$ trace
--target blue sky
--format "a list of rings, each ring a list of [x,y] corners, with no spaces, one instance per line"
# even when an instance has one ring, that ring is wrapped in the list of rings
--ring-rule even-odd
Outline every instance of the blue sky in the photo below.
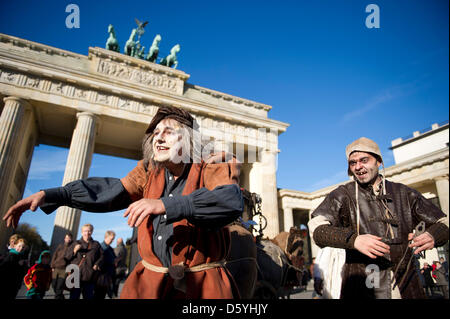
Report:
[[[270,118],[289,123],[290,127],[279,138],[280,153],[278,158],[277,187],[306,191],[311,191],[347,180],[344,147],[359,136],[370,137],[379,144],[387,167],[394,164],[392,153],[389,149],[392,140],[448,120],[449,86],[448,0],[407,0],[385,1],[372,0],[264,1],[83,1],[67,1],[2,1],[0,5],[0,32],[86,55],[90,46],[105,47],[108,23],[114,25],[122,49],[134,25],[134,18],[149,22],[141,39],[147,50],[156,34],[162,34],[161,56],[166,54],[178,42],[181,46],[178,69],[190,74],[190,83],[271,105]],[[26,193],[61,184],[67,150],[41,145],[35,149]],[[134,166],[135,162],[95,154],[89,176],[123,176]],[[92,222],[96,228],[93,236],[100,240],[105,229],[120,229],[119,235],[126,237],[131,233],[120,213],[103,215],[84,213],[81,222]],[[49,243],[54,216],[38,212],[25,214],[23,220],[36,226]],[[67,14],[64,9],[72,2],[80,7],[80,29],[68,29],[65,25]],[[367,29],[365,6],[376,3],[380,9],[380,29]]]

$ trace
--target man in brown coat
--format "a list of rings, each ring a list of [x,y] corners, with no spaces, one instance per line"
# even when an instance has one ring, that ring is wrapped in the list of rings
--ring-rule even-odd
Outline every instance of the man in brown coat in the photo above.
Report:
[[[52,285],[55,292],[55,299],[65,299],[64,294],[63,295],[65,285],[66,273],[66,267],[69,262],[65,259],[65,255],[68,248],[72,243],[73,236],[69,231],[64,238],[64,242],[59,245],[56,249],[53,255],[51,262],[51,267],[53,271],[52,276],[53,285]]]
[[[415,254],[444,244],[448,241],[449,231],[446,215],[418,192],[402,184],[386,181],[384,174],[379,174],[379,167],[383,162],[381,153],[377,144],[369,139],[363,137],[346,146],[349,176],[353,177],[354,181],[340,186],[328,195],[322,203],[316,208],[308,225],[315,242],[319,247],[332,247],[345,249],[346,257],[342,275],[341,298],[425,298],[417,272],[412,264],[413,248]],[[414,235],[413,231],[420,221],[425,222],[425,232],[412,240]]]
[[[138,227],[138,248],[142,261],[138,263],[126,281],[121,294],[121,298],[228,298],[239,297],[233,278],[224,266],[224,260],[230,248],[230,232],[225,226],[234,220],[243,212],[243,198],[238,184],[240,167],[235,158],[221,152],[203,159],[194,138],[196,130],[194,119],[189,113],[178,107],[160,107],[147,129],[143,142],[143,158],[129,174],[120,180],[111,178],[91,178],[70,183],[63,187],[41,191],[15,204],[4,217],[8,225],[17,225],[20,215],[27,209],[35,210],[39,206],[47,213],[54,211],[58,206],[63,205],[79,208],[84,210],[102,212],[127,208],[125,214],[131,227]]]
[[[93,299],[94,295],[94,290],[96,277],[100,269],[103,265],[103,251],[99,242],[92,239],[92,234],[94,229],[91,224],[86,224],[82,226],[81,231],[82,237],[78,240],[72,243],[67,249],[65,254],[65,258],[71,264],[77,265],[79,268],[80,288],[72,288],[70,291],[70,299],[79,299],[81,294],[83,295],[83,299]]]

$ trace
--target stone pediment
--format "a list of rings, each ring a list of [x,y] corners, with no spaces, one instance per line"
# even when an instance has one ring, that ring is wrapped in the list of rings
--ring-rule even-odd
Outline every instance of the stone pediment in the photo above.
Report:
[[[88,57],[91,62],[90,69],[91,72],[99,74],[104,77],[108,77],[112,81],[126,82],[128,84],[155,89],[178,95],[183,95],[184,83],[190,76],[184,72],[164,66],[122,54],[96,47],[94,48],[90,47]]]

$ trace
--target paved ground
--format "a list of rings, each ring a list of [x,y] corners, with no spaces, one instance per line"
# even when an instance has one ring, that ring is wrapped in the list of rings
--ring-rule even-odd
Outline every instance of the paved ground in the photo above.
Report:
[[[311,280],[308,285],[306,289],[300,292],[295,293],[290,296],[290,299],[312,299],[313,295],[313,281]],[[23,284],[17,295],[16,299],[26,299],[26,286]],[[53,288],[50,288],[50,289],[46,294],[44,298],[45,299],[54,299],[54,293]],[[64,294],[67,300],[69,297],[69,292],[65,291]],[[119,296],[121,290],[123,286],[123,281],[119,287]],[[109,299],[108,295],[105,299]]]
[[[23,284],[16,297],[16,299],[26,299],[26,292],[27,290],[25,285]],[[55,294],[53,288],[51,287],[46,293],[44,299],[54,299]],[[65,298],[68,299],[69,299],[69,293],[70,292],[66,291],[64,293]],[[119,296],[120,294],[120,290],[121,292],[123,285],[123,281],[119,287]],[[105,299],[110,299],[107,295]]]
[[[314,294],[313,281],[311,280],[308,284],[305,290],[300,291],[290,295],[290,299],[313,299]],[[26,299],[26,289],[25,285],[22,285],[22,287],[19,292],[16,298],[17,299]],[[54,292],[52,288],[50,288],[50,289],[46,294],[44,299],[54,299]],[[442,294],[440,292],[436,291],[434,297],[431,299],[440,299],[442,298]],[[120,290],[121,292],[123,285],[123,281],[119,287],[119,296],[120,294]],[[67,299],[69,298],[69,294],[67,291],[64,293]],[[105,299],[110,299],[107,295]]]
[[[306,288],[307,289],[300,292],[290,295],[290,299],[313,299],[313,294],[314,290],[313,285],[313,280],[310,280]]]

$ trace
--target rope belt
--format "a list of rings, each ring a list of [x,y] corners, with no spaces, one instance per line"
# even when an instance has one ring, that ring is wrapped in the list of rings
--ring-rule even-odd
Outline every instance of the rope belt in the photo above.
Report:
[[[141,261],[144,267],[152,271],[160,273],[168,273],[173,279],[178,280],[182,279],[184,277],[184,273],[190,273],[203,271],[214,268],[222,267],[226,264],[225,260],[214,262],[201,264],[191,267],[185,267],[182,262],[176,265],[171,265],[173,266],[167,267],[157,266],[149,263],[142,259]]]
[[[257,262],[255,258],[251,257],[246,257],[230,261],[222,260],[215,262],[201,264],[191,267],[187,267],[181,262],[178,264],[167,267],[157,266],[149,263],[143,259],[141,261],[142,265],[147,269],[155,272],[162,273],[168,273],[174,280],[174,288],[183,292],[186,293],[186,282],[184,274],[187,273],[191,273],[203,271],[210,269],[216,268],[223,267],[227,264],[230,264],[234,262],[247,260],[255,262],[258,267]]]

